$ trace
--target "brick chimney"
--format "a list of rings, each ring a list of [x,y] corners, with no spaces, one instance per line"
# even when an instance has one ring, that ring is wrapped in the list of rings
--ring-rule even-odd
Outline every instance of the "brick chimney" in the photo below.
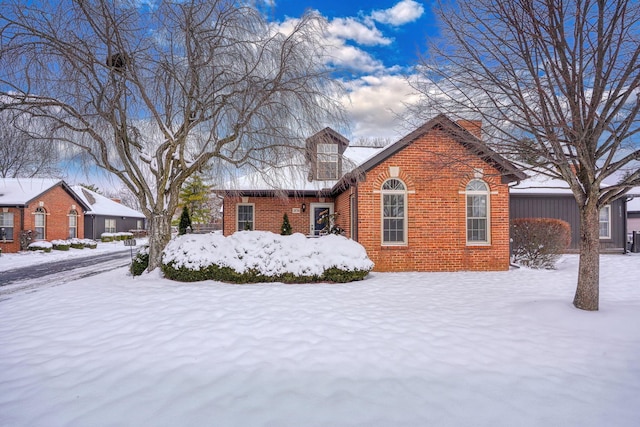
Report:
[[[121,199],[117,198],[111,198],[111,200],[117,203],[121,204]]]
[[[469,120],[461,119],[457,121],[458,126],[459,125],[479,139],[482,139],[482,120]]]

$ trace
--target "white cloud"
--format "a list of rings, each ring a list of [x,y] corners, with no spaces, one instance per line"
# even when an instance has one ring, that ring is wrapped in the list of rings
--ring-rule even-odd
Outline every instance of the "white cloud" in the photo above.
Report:
[[[369,75],[344,83],[350,96],[341,100],[346,109],[353,127],[353,138],[364,137],[378,137],[396,139],[404,135],[407,129],[405,104],[417,103],[418,96],[408,83],[405,77],[397,75],[385,75],[377,76]]]
[[[348,39],[352,40],[359,44],[371,46],[376,45],[387,45],[391,43],[392,39],[384,37],[380,31],[373,26],[369,26],[352,18],[335,18],[330,22],[327,32],[333,37],[347,40]]]
[[[422,4],[413,0],[402,0],[394,6],[388,9],[372,11],[370,18],[378,22],[395,26],[399,26],[416,20],[422,16],[424,12],[424,8]]]
[[[370,73],[383,71],[385,68],[382,62],[376,59],[367,52],[355,46],[347,44],[347,40],[353,40],[361,44],[373,45],[378,44],[389,44],[391,40],[384,38],[376,28],[369,28],[351,18],[335,18],[325,27],[323,32],[318,32],[317,37],[321,38],[321,44],[326,47],[328,58],[327,62],[342,70],[351,70],[358,73]],[[299,22],[299,18],[287,18],[284,22],[272,23],[272,31],[277,31],[286,34],[290,34]]]

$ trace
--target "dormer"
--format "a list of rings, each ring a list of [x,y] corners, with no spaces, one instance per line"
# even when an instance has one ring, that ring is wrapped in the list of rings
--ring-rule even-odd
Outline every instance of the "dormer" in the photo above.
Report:
[[[311,166],[309,177],[309,181],[334,181],[339,179],[342,175],[342,157],[350,141],[332,129],[328,127],[306,139],[306,157]]]

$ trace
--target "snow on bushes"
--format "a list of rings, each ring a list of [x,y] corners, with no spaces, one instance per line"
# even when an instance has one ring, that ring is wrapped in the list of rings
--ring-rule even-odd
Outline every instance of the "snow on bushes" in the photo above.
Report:
[[[308,238],[299,233],[286,236],[260,231],[241,231],[227,237],[215,233],[200,235],[190,234],[177,237],[168,244],[163,253],[162,268],[166,277],[174,280],[187,281],[214,280],[237,283],[264,282],[280,281],[288,283],[323,281],[344,282],[363,279],[374,266],[361,245],[342,236],[330,235],[314,238]]]
[[[553,269],[557,260],[567,249],[571,241],[571,232],[569,223],[563,220],[547,218],[524,218],[513,220],[511,224],[511,230],[513,261],[524,266],[535,268]]]
[[[70,248],[70,242],[67,240],[52,240],[51,243],[53,247],[54,250],[68,251]]]
[[[133,276],[139,276],[147,269],[149,260],[149,245],[144,245],[138,250],[136,254],[132,260],[132,263],[130,267],[130,271]]]
[[[43,251],[47,252],[51,252],[53,245],[51,242],[43,241],[35,241],[37,242],[30,243],[28,246],[28,250],[33,251],[43,250]]]
[[[105,232],[101,234],[101,241],[104,242],[120,241],[130,239],[134,238],[133,237],[133,233],[129,232],[117,232],[113,233],[109,232]]]

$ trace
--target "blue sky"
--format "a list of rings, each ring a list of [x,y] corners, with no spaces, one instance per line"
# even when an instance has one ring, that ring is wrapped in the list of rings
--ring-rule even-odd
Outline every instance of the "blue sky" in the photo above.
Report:
[[[313,9],[326,18],[328,25],[326,40],[332,47],[332,54],[336,59],[334,65],[346,71],[340,75],[350,95],[343,100],[350,120],[352,134],[347,136],[353,140],[362,137],[380,137],[394,140],[404,135],[407,130],[398,116],[402,117],[405,103],[415,100],[416,96],[407,84],[404,76],[411,73],[419,50],[424,50],[427,37],[436,33],[436,22],[432,13],[432,2],[428,0],[374,0],[357,2],[346,0],[262,0],[265,13],[275,22],[285,26],[289,20],[294,20],[302,15],[306,9]]]

